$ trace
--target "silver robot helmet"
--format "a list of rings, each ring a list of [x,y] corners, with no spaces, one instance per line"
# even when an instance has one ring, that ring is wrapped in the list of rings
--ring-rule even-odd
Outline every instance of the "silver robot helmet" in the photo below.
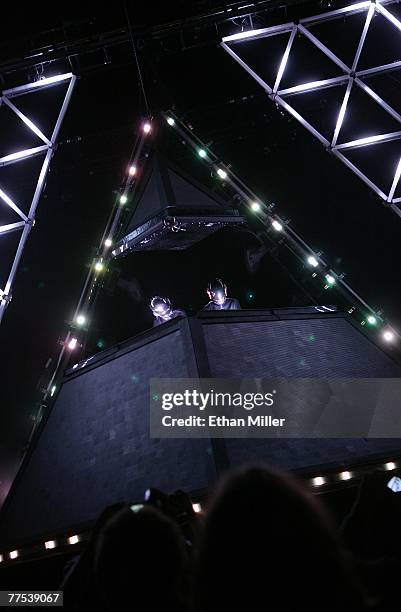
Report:
[[[207,288],[207,292],[210,299],[216,304],[221,305],[225,302],[227,294],[227,288],[224,282],[221,279],[217,278],[209,282]]]
[[[170,300],[167,298],[158,296],[154,296],[151,300],[150,307],[155,317],[161,317],[167,319],[169,318],[172,309]]]

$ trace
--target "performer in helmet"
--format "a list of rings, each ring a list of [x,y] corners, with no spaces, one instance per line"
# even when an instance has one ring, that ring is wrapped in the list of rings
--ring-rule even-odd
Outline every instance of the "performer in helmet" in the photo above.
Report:
[[[241,309],[240,302],[236,299],[227,297],[227,288],[224,282],[220,279],[216,278],[208,283],[207,289],[207,293],[210,299],[210,301],[206,305],[203,310],[236,310]]]
[[[154,296],[151,300],[150,307],[154,316],[154,321],[153,326],[160,325],[174,318],[179,317],[185,317],[186,315],[185,311],[178,309],[172,309],[171,301],[167,298],[158,296]]]

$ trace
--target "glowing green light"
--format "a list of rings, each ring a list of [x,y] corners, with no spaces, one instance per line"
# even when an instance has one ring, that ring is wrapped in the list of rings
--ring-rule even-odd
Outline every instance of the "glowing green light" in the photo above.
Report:
[[[204,158],[207,156],[207,152],[203,149],[199,149],[198,152],[199,157]]]
[[[377,323],[377,319],[373,315],[369,315],[367,318],[367,321],[369,325],[376,325]]]
[[[120,196],[120,204],[124,205],[125,204],[127,203],[127,196],[124,194]]]
[[[335,279],[332,275],[328,274],[325,277],[326,280],[328,285],[331,286],[333,286],[335,283]]]

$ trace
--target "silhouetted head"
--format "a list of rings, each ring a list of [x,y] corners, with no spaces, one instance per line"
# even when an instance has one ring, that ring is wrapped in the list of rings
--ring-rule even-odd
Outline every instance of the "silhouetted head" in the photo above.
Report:
[[[99,590],[110,610],[131,610],[138,606],[177,612],[183,608],[183,579],[186,563],[186,553],[184,541],[177,525],[170,519],[154,508],[141,504],[137,504],[123,509],[106,524],[99,536],[95,559],[95,573]]]
[[[216,610],[245,609],[254,610],[269,609],[294,610],[303,609],[311,611],[351,609],[358,610],[361,600],[359,592],[354,586],[330,523],[320,506],[291,478],[261,467],[251,467],[237,471],[223,481],[206,515],[203,537],[201,541],[195,576],[194,597],[196,610],[212,612]]]
[[[216,278],[209,282],[207,288],[207,293],[209,297],[215,304],[220,305],[224,304],[227,294],[227,288],[224,282],[220,279]]]
[[[152,312],[155,317],[160,317],[167,320],[170,318],[172,308],[170,300],[167,298],[158,296],[154,296],[151,300],[150,305]]]

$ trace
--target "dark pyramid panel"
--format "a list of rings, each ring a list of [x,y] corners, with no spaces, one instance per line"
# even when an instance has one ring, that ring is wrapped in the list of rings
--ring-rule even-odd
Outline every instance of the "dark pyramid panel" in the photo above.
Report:
[[[137,194],[134,203],[134,209],[113,252],[114,257],[125,255],[132,251],[155,250],[183,250],[221,228],[231,224],[239,225],[244,221],[239,213],[212,191],[190,177],[159,155],[155,153],[148,167],[147,175],[143,178],[141,190]]]
[[[217,198],[216,194],[208,193],[203,189],[205,188],[198,183],[197,182],[195,190],[195,182],[190,183],[188,180],[179,175],[177,171],[176,171],[171,168],[167,168],[169,179],[175,199],[173,204],[178,207],[200,209],[216,211],[222,213],[227,208],[228,204]]]
[[[162,211],[165,205],[170,203],[164,200],[164,192],[159,172],[156,166],[153,166],[150,174],[144,182],[145,187],[139,197],[133,214],[127,226],[125,234],[132,231],[150,217]]]

